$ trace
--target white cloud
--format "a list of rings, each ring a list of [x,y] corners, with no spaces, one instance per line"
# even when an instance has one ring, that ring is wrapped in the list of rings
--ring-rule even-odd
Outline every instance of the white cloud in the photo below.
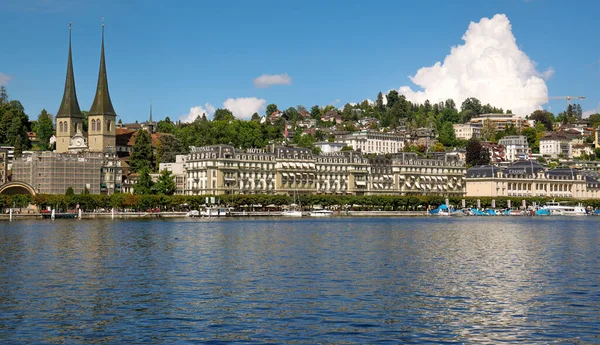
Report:
[[[266,108],[266,100],[253,97],[247,97],[245,98],[229,98],[223,102],[223,107],[230,110],[235,116],[241,119],[250,119],[255,112],[260,113]]]
[[[0,72],[0,85],[8,85],[8,84],[12,78],[11,76],[5,74]]]
[[[190,123],[194,121],[197,117],[201,117],[205,113],[207,117],[211,117],[215,111],[215,107],[208,103],[205,103],[204,107],[199,105],[200,106],[197,106],[191,107],[189,113],[185,115],[181,116],[180,121],[186,123]]]
[[[464,44],[451,48],[450,54],[446,56],[443,62],[437,62],[433,66],[420,68],[415,75],[410,78],[413,83],[423,89],[423,91],[414,91],[408,86],[400,87],[399,92],[413,102],[422,103],[428,99],[432,102],[440,102],[452,97],[459,106],[467,97],[476,97],[484,104],[510,109],[519,116],[525,116],[537,109],[547,102],[548,90],[544,80],[550,77],[555,71],[551,68],[542,73],[536,70],[536,65],[517,45],[510,22],[505,14],[498,14],[491,18],[483,18],[477,23],[471,22],[463,37]]]
[[[255,87],[261,88],[265,88],[269,87],[273,85],[290,85],[292,82],[292,78],[286,73],[282,74],[264,74],[254,79],[254,83]]]
[[[582,117],[585,118],[586,118],[593,114],[600,113],[600,102],[595,108],[588,110],[587,110],[582,113]]]

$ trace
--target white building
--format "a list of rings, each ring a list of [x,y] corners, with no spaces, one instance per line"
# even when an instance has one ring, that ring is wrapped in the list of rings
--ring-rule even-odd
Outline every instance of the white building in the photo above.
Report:
[[[524,135],[515,135],[511,136],[506,136],[497,142],[504,147],[504,155],[506,161],[513,162],[518,160],[529,159],[529,149],[527,139]]]
[[[319,148],[320,148],[321,152],[321,153],[325,154],[330,153],[340,152],[346,145],[345,143],[335,142],[318,142],[314,145]]]
[[[453,125],[455,133],[455,135],[457,139],[468,140],[472,138],[473,137],[480,137],[481,130],[481,126],[469,123],[465,124],[455,124]]]
[[[563,135],[559,134],[553,132],[541,139],[540,140],[540,153],[544,156],[548,156],[552,158],[558,158],[558,156],[562,154],[564,158],[573,158],[572,145],[572,141],[567,137]]]
[[[399,134],[366,130],[362,130],[362,131],[340,136],[336,138],[336,142],[343,143],[346,145],[350,146],[355,150],[359,150],[363,153],[373,153],[378,154],[397,153],[402,152],[404,145],[404,136]]]
[[[176,155],[176,162],[172,163],[159,163],[159,171],[167,170],[171,172],[174,178],[176,185],[176,189],[175,194],[180,195],[184,195],[185,185],[185,164],[187,155]]]

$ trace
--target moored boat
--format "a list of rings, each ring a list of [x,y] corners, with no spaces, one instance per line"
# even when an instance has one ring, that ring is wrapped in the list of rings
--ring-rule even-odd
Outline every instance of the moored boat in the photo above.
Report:
[[[582,205],[574,206],[564,205],[564,203],[551,201],[553,202],[549,202],[541,208],[550,212],[550,215],[557,215],[578,216],[583,216],[587,215],[586,209]]]
[[[334,211],[323,209],[317,209],[319,210],[314,210],[309,213],[310,216],[315,217],[327,217],[332,216],[333,212]]]

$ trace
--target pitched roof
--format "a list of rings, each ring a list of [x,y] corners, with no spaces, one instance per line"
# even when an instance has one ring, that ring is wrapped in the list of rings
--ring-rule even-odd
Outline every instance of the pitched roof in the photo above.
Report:
[[[104,24],[102,27],[102,34],[101,55],[99,73],[97,87],[95,97],[89,112],[89,115],[111,115],[116,116],[116,114],[111,101],[109,93],[107,77],[106,70],[104,48]]]
[[[71,37],[71,28],[69,28],[69,40],[68,61],[66,78],[64,91],[62,100],[58,111],[56,116],[57,118],[72,117],[81,118],[82,116],[80,108],[78,103],[75,86],[72,58]]]

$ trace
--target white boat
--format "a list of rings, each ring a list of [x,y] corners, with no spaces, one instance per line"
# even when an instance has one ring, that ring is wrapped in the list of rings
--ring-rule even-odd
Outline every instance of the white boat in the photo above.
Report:
[[[309,213],[310,216],[315,217],[327,217],[332,216],[333,212],[334,211],[323,209],[317,209],[319,210],[314,210]]]
[[[582,205],[576,206],[570,206],[561,204],[561,202],[556,202],[552,201],[554,202],[549,202],[541,208],[550,212],[550,215],[556,215],[579,216],[583,216],[587,215],[586,209]]]
[[[229,211],[227,208],[221,207],[210,207],[200,212],[200,215],[204,217],[222,217],[229,216]]]
[[[191,210],[185,214],[187,215],[185,216],[190,217],[198,217],[200,216],[200,212],[197,210]]]
[[[301,211],[297,210],[286,210],[282,212],[281,215],[285,217],[302,217],[303,215]]]

